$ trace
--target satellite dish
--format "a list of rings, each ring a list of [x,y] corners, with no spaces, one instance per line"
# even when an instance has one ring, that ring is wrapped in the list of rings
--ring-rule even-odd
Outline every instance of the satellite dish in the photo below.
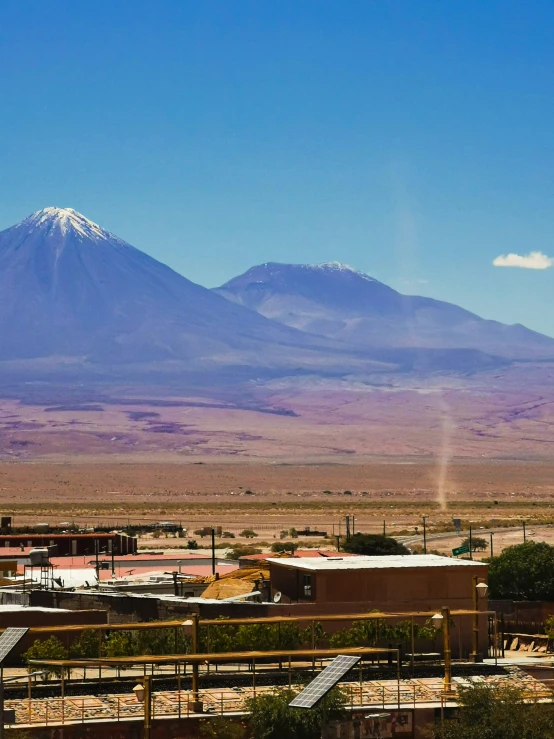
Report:
[[[279,591],[278,591],[274,594],[273,598],[273,602],[275,603],[279,603],[280,602],[282,597],[282,593]]]

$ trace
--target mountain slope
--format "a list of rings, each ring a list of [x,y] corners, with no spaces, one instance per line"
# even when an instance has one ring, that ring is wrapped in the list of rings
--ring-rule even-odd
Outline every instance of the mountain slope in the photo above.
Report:
[[[225,300],[207,289],[193,283],[90,221],[72,209],[47,208],[33,214],[15,226],[0,233],[0,360],[22,360],[70,357],[82,362],[106,364],[159,362],[165,360],[233,365],[317,361],[312,354],[321,359],[320,345],[327,351],[331,342],[305,335]]]
[[[214,291],[218,294],[283,324],[330,338],[338,339],[358,348],[372,348],[472,349],[510,358],[554,358],[554,339],[532,331],[520,325],[509,326],[482,318],[455,305],[429,298],[403,295],[382,283],[345,265],[330,263],[318,265],[298,265],[267,263],[252,268]]]

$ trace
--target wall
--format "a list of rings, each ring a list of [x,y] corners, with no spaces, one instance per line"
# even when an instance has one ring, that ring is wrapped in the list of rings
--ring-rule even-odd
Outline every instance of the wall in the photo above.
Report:
[[[347,716],[338,725],[334,722],[329,726],[328,735],[331,739],[363,739],[371,737],[406,739],[421,739],[428,736],[427,729],[430,723],[440,720],[440,709],[430,708],[417,708],[398,711],[393,709],[388,712],[391,716],[381,723],[379,730],[372,725],[377,722],[365,719],[366,711],[358,712]],[[119,722],[105,722],[78,724],[69,724],[62,727],[32,727],[24,729],[25,739],[143,739],[143,725],[140,719]],[[203,719],[195,718],[153,720],[151,730],[151,739],[199,739],[201,723],[211,721],[209,716]],[[248,717],[235,717],[228,720],[248,724]],[[7,729],[5,739],[12,739],[12,730]],[[13,738],[17,737],[19,733],[13,732]]]
[[[83,625],[107,623],[107,614],[105,610],[58,611],[48,611],[25,609],[14,611],[0,611],[0,629],[14,626],[21,627],[42,627],[66,625]],[[39,637],[35,634],[28,633],[10,653],[5,664],[20,664],[22,655],[33,643]],[[61,640],[67,648],[79,634],[63,633],[55,633],[55,636]],[[48,639],[55,632],[45,632],[40,635],[40,639]]]

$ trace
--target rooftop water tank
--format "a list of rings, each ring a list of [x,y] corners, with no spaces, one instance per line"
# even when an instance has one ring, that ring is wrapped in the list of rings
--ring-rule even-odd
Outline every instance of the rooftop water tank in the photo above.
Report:
[[[47,565],[49,562],[49,556],[48,549],[44,548],[35,548],[30,550],[29,554],[30,562],[31,566],[38,566]]]

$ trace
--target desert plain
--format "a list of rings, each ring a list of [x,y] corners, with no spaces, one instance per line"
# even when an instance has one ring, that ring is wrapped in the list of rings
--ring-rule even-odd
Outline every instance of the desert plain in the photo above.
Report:
[[[469,529],[495,532],[495,554],[505,544],[519,542],[522,520],[529,523],[526,535],[549,539],[554,516],[554,398],[548,366],[522,365],[466,378],[391,378],[383,384],[310,379],[277,380],[216,392],[159,394],[125,388],[57,396],[36,391],[0,399],[0,505],[2,512],[15,516],[15,524],[55,523],[102,524],[117,527],[140,521],[177,521],[191,532],[204,526],[220,526],[241,542],[241,531],[252,528],[258,534],[251,543],[267,547],[285,531],[312,528],[332,536],[344,533],[345,516],[355,516],[355,530],[396,534],[421,544],[423,515],[436,550],[449,551],[462,540],[453,530],[453,519],[461,519],[464,537]],[[321,538],[311,537],[299,543],[325,544]],[[157,541],[155,546],[168,546],[176,541]]]

